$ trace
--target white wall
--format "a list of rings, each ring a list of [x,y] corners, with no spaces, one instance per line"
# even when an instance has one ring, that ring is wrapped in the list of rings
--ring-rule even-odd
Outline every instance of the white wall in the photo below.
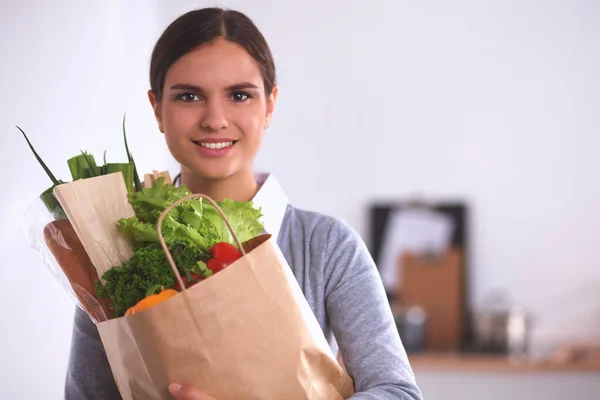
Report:
[[[492,289],[509,289],[512,299],[531,309],[536,317],[535,339],[550,346],[560,339],[600,336],[600,254],[596,250],[596,234],[600,229],[600,28],[600,2],[563,1],[429,2],[387,1],[303,2],[246,1],[220,1],[215,3],[247,12],[261,28],[273,50],[279,72],[280,93],[275,117],[258,164],[275,172],[296,204],[345,218],[362,233],[367,234],[366,207],[372,199],[396,199],[419,194],[434,199],[466,199],[472,207],[472,303],[476,308]],[[162,27],[185,10],[216,2],[183,1],[159,3]]]
[[[0,310],[2,315],[0,393],[1,399],[62,399],[64,379],[70,345],[73,303],[34,252],[30,251],[24,235],[20,233],[22,212],[51,183],[37,163],[15,125],[23,128],[54,173],[65,179],[70,179],[66,159],[82,150],[92,151],[98,159],[106,148],[108,161],[124,160],[126,156],[122,142],[121,122],[124,111],[128,113],[129,145],[142,169],[167,168],[170,158],[164,148],[163,140],[156,128],[146,96],[148,55],[159,33],[156,29],[156,7],[147,1],[128,2],[28,1],[0,2],[0,48],[3,55],[0,69],[2,96],[0,103],[0,169],[3,173],[3,191],[0,198],[0,257],[3,261]],[[134,29],[133,22],[141,24]]]
[[[476,307],[492,288],[509,288],[513,299],[530,308],[536,316],[535,344],[543,349],[564,339],[600,336],[600,256],[596,249],[596,233],[600,228],[600,80],[600,3],[588,1],[498,1],[494,2],[320,1],[285,2],[241,1],[218,2],[249,13],[272,45],[279,73],[280,95],[274,120],[257,165],[275,172],[295,204],[339,216],[366,234],[365,208],[372,199],[392,199],[420,193],[434,199],[465,198],[472,204],[473,250],[471,300]],[[0,197],[0,257],[5,260],[1,309],[9,328],[2,332],[3,371],[0,398],[61,398],[70,338],[71,302],[18,233],[19,217],[25,206],[49,183],[13,125],[22,126],[58,175],[68,177],[65,158],[83,149],[118,159],[124,156],[120,134],[121,114],[127,110],[130,144],[142,169],[164,169],[173,165],[152,118],[146,98],[148,62],[152,44],[170,20],[193,7],[215,3],[193,1],[123,2],[114,1],[98,3],[24,1],[1,5],[2,93],[0,117],[2,143],[0,160],[6,189]],[[491,383],[498,398],[510,398],[510,393],[524,393],[527,398],[536,398],[536,392],[522,389],[533,383],[528,376],[481,379],[467,376],[449,377],[422,373],[423,390],[434,398],[476,398],[482,381]],[[542,376],[536,381],[551,398],[586,398],[582,391],[592,389],[592,378],[577,375],[571,379]],[[21,277],[24,286],[14,284]]]

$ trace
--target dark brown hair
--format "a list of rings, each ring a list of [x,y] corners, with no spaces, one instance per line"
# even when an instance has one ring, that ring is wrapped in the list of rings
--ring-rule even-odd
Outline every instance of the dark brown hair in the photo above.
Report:
[[[171,65],[186,54],[204,44],[218,38],[222,38],[242,46],[259,63],[264,84],[265,94],[270,95],[276,83],[275,66],[270,49],[264,37],[252,21],[244,14],[238,11],[219,8],[204,8],[191,11],[179,17],[168,26],[155,45],[152,55],[150,69],[150,82],[151,88],[159,102],[162,97],[166,74]]]

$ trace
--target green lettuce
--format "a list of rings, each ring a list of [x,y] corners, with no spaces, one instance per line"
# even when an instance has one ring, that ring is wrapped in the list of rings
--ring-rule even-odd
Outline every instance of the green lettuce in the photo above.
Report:
[[[261,234],[264,229],[264,227],[261,221],[262,213],[260,209],[255,209],[252,202],[240,202],[226,199],[217,203],[227,218],[240,242],[244,242]],[[235,245],[235,241],[227,225],[216,209],[211,205],[205,202],[204,214],[211,224],[216,228],[220,241],[227,242]]]
[[[138,248],[148,243],[159,243],[156,229],[154,225],[140,221],[136,215],[129,218],[123,218],[118,221],[118,228],[132,244],[134,248]]]
[[[133,208],[136,216],[140,221],[155,224],[163,211],[174,202],[192,193],[185,186],[175,187],[174,185],[164,184],[165,177],[160,177],[154,182],[152,187],[143,189],[138,192],[129,193],[129,201]]]
[[[179,243],[183,243],[201,252],[205,252],[216,243],[223,242],[235,243],[234,239],[225,222],[212,204],[202,199],[192,199],[174,207],[164,219],[162,229],[163,236],[168,246],[173,246]],[[185,186],[177,187],[164,183],[164,177],[155,180],[153,188],[145,188],[141,191],[130,194],[129,199],[135,211],[135,216],[118,221],[119,228],[136,247],[148,243],[158,243],[158,237],[156,233],[156,223],[162,212],[173,203],[191,193]],[[262,222],[262,210],[254,208],[253,202],[242,202],[226,199],[217,203],[231,224],[235,233],[241,242],[248,240],[261,234],[264,229]]]

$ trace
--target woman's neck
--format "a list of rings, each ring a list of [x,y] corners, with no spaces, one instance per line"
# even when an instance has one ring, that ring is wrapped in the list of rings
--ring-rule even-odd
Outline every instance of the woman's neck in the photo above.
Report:
[[[253,173],[251,170],[247,171],[243,170],[236,173],[224,179],[208,179],[199,176],[185,167],[182,167],[181,174],[181,184],[187,187],[193,194],[201,193],[207,195],[216,201],[221,201],[226,198],[237,201],[250,201],[255,195],[259,188]]]

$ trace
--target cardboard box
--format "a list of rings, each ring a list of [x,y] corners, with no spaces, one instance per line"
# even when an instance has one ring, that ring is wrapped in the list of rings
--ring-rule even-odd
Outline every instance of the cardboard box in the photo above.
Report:
[[[401,255],[399,276],[401,276],[398,289],[400,295],[401,303],[407,306],[418,305],[425,309],[427,316],[425,332],[425,350],[430,351],[460,351],[465,319],[465,302],[464,267],[462,252],[456,248],[452,248],[438,256],[425,256],[413,254],[407,254]]]

